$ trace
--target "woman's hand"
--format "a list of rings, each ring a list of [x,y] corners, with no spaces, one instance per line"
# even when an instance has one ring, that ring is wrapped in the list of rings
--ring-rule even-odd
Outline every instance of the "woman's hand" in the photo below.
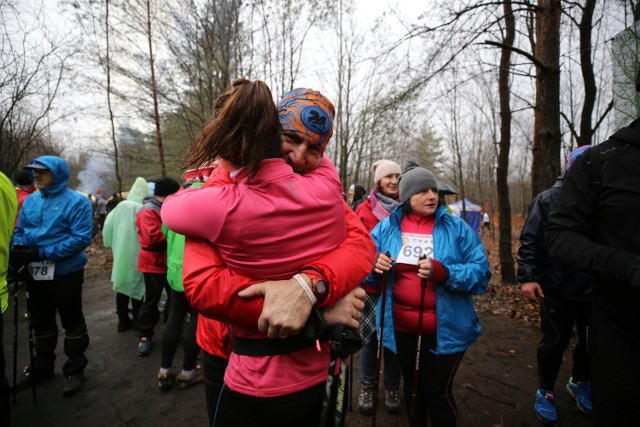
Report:
[[[448,281],[450,277],[450,272],[447,267],[437,260],[430,258],[418,259],[418,276],[422,279],[421,284],[422,286],[426,286],[427,280],[434,283],[440,283]]]
[[[418,260],[418,276],[424,279],[428,279],[430,278],[433,266],[430,258],[426,258]]]
[[[382,253],[380,253],[377,258],[374,267],[374,272],[378,274],[382,274],[384,272],[389,271],[392,265],[392,264],[395,260]]]

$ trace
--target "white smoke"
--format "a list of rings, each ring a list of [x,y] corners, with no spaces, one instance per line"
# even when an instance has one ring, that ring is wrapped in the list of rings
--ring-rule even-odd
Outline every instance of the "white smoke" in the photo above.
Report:
[[[78,180],[81,182],[77,189],[79,191],[88,194],[95,194],[97,189],[101,189],[104,193],[104,179],[112,173],[114,168],[112,159],[104,155],[95,153],[87,155],[87,160],[85,165],[85,169],[78,173]]]

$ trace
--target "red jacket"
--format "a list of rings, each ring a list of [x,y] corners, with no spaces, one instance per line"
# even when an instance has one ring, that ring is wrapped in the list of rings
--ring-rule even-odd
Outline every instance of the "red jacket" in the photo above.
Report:
[[[373,230],[380,220],[373,214],[371,206],[371,200],[367,199],[366,201],[360,204],[356,210],[356,214],[360,221],[362,222],[369,233]],[[379,294],[380,290],[369,285],[362,285],[363,289],[369,294]],[[370,197],[374,197],[373,195]]]
[[[233,323],[242,327],[255,327],[263,308],[263,298],[244,299],[237,296],[238,292],[255,283],[261,283],[264,279],[256,279],[233,274],[224,262],[217,248],[206,240],[187,237],[185,243],[183,274],[183,282],[186,296],[192,306],[202,314],[197,329],[197,340],[203,350],[216,356],[228,358],[232,347],[228,341],[228,325],[222,322]],[[322,306],[331,305],[355,287],[372,268],[375,247],[367,231],[345,202],[346,228],[346,237],[344,242],[336,249],[308,265],[319,270],[330,285],[327,296],[322,302]],[[203,187],[222,185],[230,181],[228,174],[223,168],[218,168],[207,181]],[[206,316],[215,316],[220,322]]]
[[[18,222],[18,218],[24,201],[29,195],[33,193],[26,190],[20,187],[15,187],[16,193],[18,200],[18,209],[15,222],[14,227],[16,226]]]
[[[183,271],[183,278],[185,293],[192,306],[205,316],[213,317],[222,321],[245,327],[256,327],[263,305],[263,298],[245,299],[238,297],[237,293],[255,283],[262,283],[265,279],[255,279],[233,274],[224,263],[216,247],[206,240],[186,237]],[[345,241],[336,249],[308,265],[320,271],[329,285],[327,297],[317,304],[322,307],[332,305],[357,286],[372,269],[375,248],[369,235],[349,206],[345,203],[347,234]]]
[[[167,273],[167,265],[166,238],[162,230],[162,226],[160,214],[160,209],[161,203],[155,198],[145,200],[143,207],[136,215],[136,227],[140,244],[140,250],[138,260],[138,271],[145,273]]]
[[[368,199],[359,205],[355,212],[358,217],[362,222],[369,233],[373,230],[380,220],[372,213],[371,205],[371,201],[372,200]]]

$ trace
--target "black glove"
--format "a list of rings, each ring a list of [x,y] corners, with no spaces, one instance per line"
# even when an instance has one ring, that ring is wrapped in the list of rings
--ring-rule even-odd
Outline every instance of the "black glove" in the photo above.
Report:
[[[22,267],[32,262],[40,260],[38,248],[34,246],[18,245],[14,245],[14,246],[10,253],[9,264],[15,271],[19,271]]]

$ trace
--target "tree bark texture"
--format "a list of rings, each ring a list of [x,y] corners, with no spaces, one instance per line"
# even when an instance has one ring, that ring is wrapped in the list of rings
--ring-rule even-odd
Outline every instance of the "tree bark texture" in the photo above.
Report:
[[[579,27],[580,47],[580,62],[584,85],[584,101],[581,114],[580,131],[577,142],[578,146],[591,145],[594,131],[592,127],[592,116],[597,94],[597,89],[591,56],[592,52],[591,40],[593,15],[596,3],[596,0],[587,0],[584,6],[582,16]]]
[[[534,136],[531,180],[532,198],[551,186],[560,172],[560,152],[561,144],[560,121],[560,71],[559,64],[561,5],[560,0],[539,0],[536,10],[536,43],[535,56],[539,63],[536,68],[536,101],[534,117]]]
[[[496,181],[499,216],[499,249],[502,283],[516,283],[516,278],[511,243],[512,228],[511,223],[511,207],[508,181],[509,159],[511,140],[511,126],[512,114],[510,108],[510,71],[512,48],[515,38],[515,19],[512,9],[511,1],[504,1],[503,6],[505,23],[504,40],[504,46],[501,51],[498,86],[499,84],[500,116],[500,139],[496,177]]]

